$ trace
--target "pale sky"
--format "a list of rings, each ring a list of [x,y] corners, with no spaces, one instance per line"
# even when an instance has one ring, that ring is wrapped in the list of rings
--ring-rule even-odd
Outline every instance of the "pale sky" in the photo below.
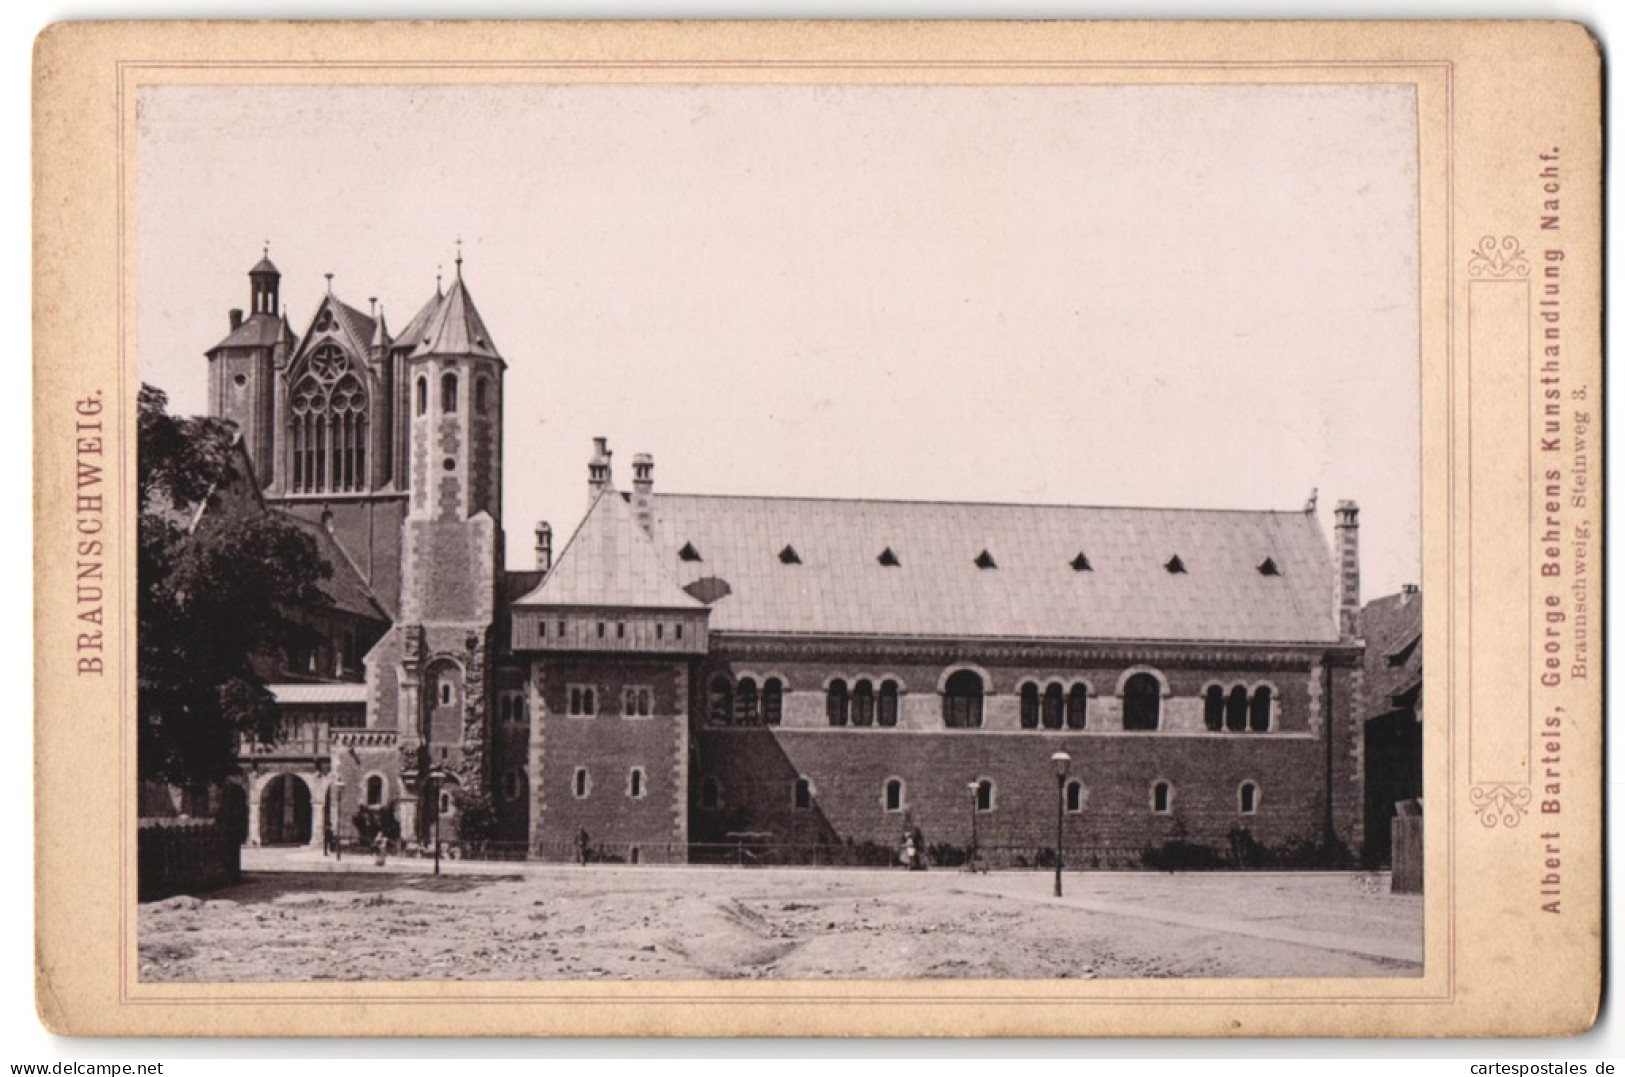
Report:
[[[253,87],[148,89],[139,102],[138,332],[142,377],[164,388],[182,413],[206,408],[204,352],[227,333],[227,309],[248,306],[247,272],[269,239],[295,332],[305,331],[330,271],[337,295],[364,311],[376,295],[397,331],[427,299],[463,237],[465,280],[508,367],[505,508],[510,566],[529,567],[536,519],[567,536],[582,515],[591,436],[608,436],[623,488],[637,450],[655,455],[657,491],[1082,504],[1297,509],[1316,486],[1327,536],[1336,499],[1360,502],[1365,599],[1420,579],[1416,110],[1408,85],[1252,87]]]

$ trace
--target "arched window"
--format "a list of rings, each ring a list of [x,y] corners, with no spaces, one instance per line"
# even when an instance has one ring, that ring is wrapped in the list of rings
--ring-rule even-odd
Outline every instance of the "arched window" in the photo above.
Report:
[[[783,700],[783,683],[777,678],[769,678],[764,684],[762,697],[763,717],[765,724],[772,726],[777,726],[782,722]]]
[[[711,679],[709,689],[709,716],[712,724],[728,725],[732,719],[732,686],[726,675],[718,674]]]
[[[1224,725],[1225,697],[1223,688],[1218,685],[1210,685],[1204,695],[1204,720],[1206,728],[1211,732],[1218,732],[1222,730]]]
[[[976,795],[976,812],[981,813],[991,813],[995,807],[995,790],[994,783],[989,779],[978,780]]]
[[[1256,732],[1267,732],[1271,729],[1272,715],[1272,690],[1267,686],[1260,686],[1254,693],[1250,707],[1249,722],[1250,730]]]
[[[902,812],[904,802],[904,783],[899,779],[894,778],[886,781],[884,789],[884,795],[885,811],[893,813]]]
[[[971,670],[959,670],[948,677],[944,687],[943,706],[944,725],[949,728],[978,728],[982,725],[983,709],[983,683],[980,675]]]
[[[756,682],[753,678],[745,677],[737,681],[734,700],[735,725],[760,725],[759,699]]]
[[[1152,788],[1152,809],[1155,814],[1168,814],[1171,810],[1173,791],[1171,784],[1165,781],[1157,781]]]
[[[1227,730],[1233,732],[1242,732],[1246,730],[1247,724],[1248,698],[1246,690],[1243,686],[1237,685],[1230,690],[1226,705],[1225,719]]]
[[[796,810],[810,810],[812,799],[810,781],[805,778],[797,778],[794,784],[793,797],[793,805]]]
[[[362,379],[338,345],[327,343],[314,350],[289,395],[288,441],[292,458],[292,488],[301,494],[366,490],[368,395]]]
[[[872,726],[874,722],[875,701],[873,684],[867,679],[858,681],[854,687],[852,720],[853,726],[866,727]]]
[[[1084,730],[1087,725],[1088,693],[1088,686],[1080,683],[1072,686],[1067,698],[1066,719],[1067,728],[1071,730]]]
[[[848,698],[846,681],[838,678],[829,683],[827,690],[826,705],[827,719],[829,726],[844,727],[848,720]]]
[[[1238,799],[1240,813],[1246,815],[1256,814],[1257,809],[1259,788],[1253,781],[1246,781],[1240,786]]]
[[[702,780],[700,794],[700,807],[705,810],[716,810],[720,804],[720,785],[714,777],[707,776]]]
[[[416,382],[415,411],[418,416],[426,415],[428,405],[427,378],[420,375]]]
[[[1123,726],[1124,730],[1154,731],[1160,728],[1160,713],[1161,687],[1156,678],[1148,673],[1137,673],[1130,677],[1124,686],[1123,699]]]
[[[375,774],[367,777],[365,785],[365,802],[367,806],[376,808],[383,806],[385,799],[385,783],[383,777]]]
[[[1035,683],[1028,682],[1022,685],[1020,691],[1020,724],[1023,729],[1037,729],[1039,725],[1039,714],[1040,704],[1039,689]]]
[[[516,769],[505,772],[502,784],[504,798],[509,801],[519,800],[524,794],[524,775],[522,771]]]
[[[1051,683],[1045,691],[1042,708],[1042,724],[1045,729],[1058,730],[1063,728],[1065,703],[1063,688],[1059,683]]]
[[[482,376],[477,379],[475,385],[475,409],[477,414],[482,415],[486,414],[488,409],[488,396],[489,384],[488,379]]]
[[[1078,779],[1071,779],[1065,785],[1065,810],[1069,813],[1078,813],[1082,811],[1083,805],[1083,785]]]
[[[645,777],[644,770],[640,767],[632,767],[629,773],[628,784],[628,796],[634,799],[641,799],[645,794]]]
[[[586,767],[577,767],[574,771],[572,785],[574,796],[579,799],[583,799],[590,795],[591,782],[590,775]]]
[[[882,682],[880,688],[878,710],[878,725],[885,727],[895,727],[898,721],[899,691],[897,683],[889,679]]]
[[[457,413],[457,395],[458,381],[456,373],[446,372],[441,379],[441,412],[447,414]]]

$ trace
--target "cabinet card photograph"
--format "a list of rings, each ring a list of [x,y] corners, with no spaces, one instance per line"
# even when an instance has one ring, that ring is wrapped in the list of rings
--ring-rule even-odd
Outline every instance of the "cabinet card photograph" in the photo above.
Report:
[[[40,888],[40,1010],[50,1028],[79,1034],[1554,1034],[1590,1025],[1600,983],[1599,193],[1598,58],[1572,25],[1372,24],[1345,38],[1332,25],[838,24],[271,24],[253,41],[201,23],[56,26],[38,49],[36,246],[39,302],[89,312],[38,342]],[[95,782],[104,812],[70,813],[51,793]],[[1506,67],[1527,66],[1540,94],[1502,101]]]

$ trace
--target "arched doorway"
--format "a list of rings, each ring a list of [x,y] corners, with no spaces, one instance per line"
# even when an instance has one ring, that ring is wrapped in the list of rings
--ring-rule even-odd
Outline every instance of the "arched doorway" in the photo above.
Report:
[[[284,773],[268,781],[261,791],[259,818],[261,845],[304,845],[310,842],[312,831],[312,807],[310,790],[306,783],[296,775]]]

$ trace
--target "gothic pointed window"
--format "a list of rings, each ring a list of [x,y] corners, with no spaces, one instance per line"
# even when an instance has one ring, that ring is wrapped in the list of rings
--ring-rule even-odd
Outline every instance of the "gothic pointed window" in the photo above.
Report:
[[[314,350],[290,391],[288,437],[291,453],[291,487],[294,493],[361,492],[367,489],[368,393],[362,377],[339,346],[328,342]]]

